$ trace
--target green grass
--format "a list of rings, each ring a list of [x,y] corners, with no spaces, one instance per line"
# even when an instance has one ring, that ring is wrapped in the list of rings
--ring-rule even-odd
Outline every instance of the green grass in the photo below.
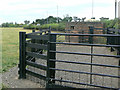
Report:
[[[11,68],[12,67],[18,64],[19,60],[19,32],[22,31],[29,33],[32,31],[30,30],[24,30],[21,28],[0,28],[0,31],[2,31],[2,41],[0,41],[1,44],[2,42],[2,71],[4,72]]]
[[[63,35],[57,35],[57,40],[55,41],[60,42],[65,41],[65,36]],[[52,31],[52,33],[64,33],[66,32],[60,31]]]
[[[2,40],[0,40],[0,45],[2,45],[2,52],[1,51],[0,53],[2,53],[2,71],[1,69],[0,71],[6,72],[7,71],[12,67],[16,66],[18,64],[19,60],[19,32],[22,31],[29,33],[33,32],[32,31],[27,29],[28,30],[25,30],[21,28],[0,28],[0,31],[2,31],[1,36],[2,36]],[[59,41],[60,40],[62,39],[63,41],[65,38],[66,37],[63,36],[59,37]],[[55,33],[63,33],[61,32],[52,32]]]

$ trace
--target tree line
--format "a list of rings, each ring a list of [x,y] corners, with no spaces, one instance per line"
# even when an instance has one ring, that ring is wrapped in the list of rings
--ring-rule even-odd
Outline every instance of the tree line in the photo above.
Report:
[[[13,22],[9,23],[8,22],[4,23],[1,24],[2,27],[24,27],[26,29],[45,29],[49,27],[50,25],[52,28],[53,29],[65,29],[65,23],[69,22],[73,22],[71,21],[76,22],[84,22],[86,18],[86,17],[81,18],[77,17],[76,16],[72,17],[67,14],[67,16],[66,14],[63,18],[51,16],[47,17],[48,18],[36,19],[35,21],[31,22],[29,20],[25,20],[24,23],[25,24],[18,24],[15,22],[14,24]],[[117,19],[112,19],[110,20],[109,18],[101,17],[99,21],[96,22],[103,22],[104,24],[104,28],[111,28],[120,29],[120,19],[116,18]],[[94,19],[96,18],[91,18]],[[86,22],[88,22],[87,20]]]
[[[10,22],[5,22],[7,23],[3,23],[2,22],[1,27],[23,27],[24,24],[19,24],[15,22],[16,23]]]

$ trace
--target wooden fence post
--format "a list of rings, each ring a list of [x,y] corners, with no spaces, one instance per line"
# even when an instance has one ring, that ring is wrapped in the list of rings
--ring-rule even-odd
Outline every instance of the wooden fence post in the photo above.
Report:
[[[22,79],[20,78],[25,79],[26,77],[26,58],[25,54],[26,48],[25,47],[26,37],[25,39],[26,32],[20,32],[19,35],[19,72],[18,70],[19,75],[19,79]]]
[[[56,35],[51,35],[49,31],[48,36],[49,34],[48,48],[47,58],[48,56],[47,61],[47,79],[46,88],[50,88],[49,85],[53,83],[54,83],[56,82],[49,79],[51,78],[55,78],[55,70],[50,70],[50,68],[55,68],[55,61],[50,61],[50,59],[56,59],[56,53],[52,52],[50,52],[50,50],[55,51],[56,51],[56,44],[52,44],[49,42],[56,42]]]

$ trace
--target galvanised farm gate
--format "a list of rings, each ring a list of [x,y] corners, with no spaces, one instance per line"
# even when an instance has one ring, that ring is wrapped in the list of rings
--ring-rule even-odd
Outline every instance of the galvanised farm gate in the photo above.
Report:
[[[44,86],[47,88],[101,88],[112,89],[116,89],[120,88],[120,39],[119,30],[109,29],[108,29],[89,27],[90,34],[89,32],[89,34],[59,33],[51,33],[50,30],[44,30],[27,34],[24,32],[20,32],[20,51],[19,72],[19,78],[23,78],[23,79],[27,78],[27,74],[33,76],[30,78],[36,77],[36,78],[44,81],[46,85]],[[64,40],[65,36],[82,37],[88,36],[90,40],[86,43],[80,42],[79,43],[67,42]],[[98,50],[95,52],[97,52],[103,49],[103,51],[107,50],[110,51],[109,48],[110,50],[117,52],[113,54],[106,52],[109,54],[103,54],[95,53],[94,49],[97,49],[98,46]],[[100,38],[98,37],[102,37],[102,39],[103,43],[99,43],[99,41],[98,40],[97,45],[94,41],[94,37]],[[103,31],[107,34],[94,34],[94,30],[105,30]],[[79,59],[83,59],[88,60],[88,58],[91,60],[87,62]],[[88,48],[89,46],[90,52],[87,52]],[[77,48],[76,51],[73,50],[73,48]],[[85,52],[82,52],[83,47],[84,49]],[[108,58],[109,59],[104,59],[104,58]],[[77,50],[80,49],[79,52]]]

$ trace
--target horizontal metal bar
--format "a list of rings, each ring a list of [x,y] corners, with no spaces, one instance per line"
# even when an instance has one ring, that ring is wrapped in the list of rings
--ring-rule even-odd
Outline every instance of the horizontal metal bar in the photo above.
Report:
[[[50,61],[61,62],[67,63],[80,64],[87,65],[100,66],[107,67],[120,68],[120,66],[109,65],[101,64],[90,63],[78,62],[68,61],[58,60],[50,59]]]
[[[78,88],[70,86],[59,85],[57,84],[51,83],[53,84],[49,84],[49,88],[66,88],[71,90],[72,89],[76,90],[77,89],[78,90]],[[79,88],[79,90],[87,90],[84,88]]]
[[[57,81],[61,82],[72,83],[77,84],[90,86],[103,88],[110,89],[116,89],[118,88],[108,87],[98,85],[90,84],[78,82],[69,81],[67,80],[63,80],[51,78],[53,81]]]
[[[32,40],[26,40],[26,42],[30,42]]]
[[[26,64],[40,69],[45,70],[47,69],[47,66],[40,64],[34,63],[36,62],[26,61]]]
[[[58,53],[69,54],[84,55],[93,56],[98,56],[109,57],[113,57],[120,58],[120,55],[110,55],[98,54],[94,54],[84,53],[72,52],[59,51],[54,51],[50,50],[50,52]]]
[[[78,71],[68,70],[62,69],[50,68],[52,70],[62,71],[71,72],[84,74],[96,75],[100,76],[111,77],[116,78],[120,78],[120,76],[110,75],[102,74],[94,73],[84,72]]]
[[[120,47],[120,45],[108,45],[98,44],[94,44],[82,43],[70,43],[58,42],[51,42],[49,43],[58,44],[71,45],[79,45],[88,46],[92,46],[105,47]]]
[[[26,38],[29,38],[41,40],[49,40],[48,35],[26,35]]]
[[[120,30],[120,29],[116,29],[110,28],[107,30],[112,31],[116,31]]]
[[[26,52],[26,55],[29,56],[37,58],[39,58],[47,60],[47,56],[43,54],[39,54],[34,52]]]
[[[27,35],[34,35],[42,33],[43,32],[34,32],[26,34]]]
[[[33,34],[32,35],[43,33],[49,31],[49,29],[45,29],[47,30],[43,30],[36,32],[28,33],[27,35]]]
[[[46,80],[46,76],[41,75],[31,71],[26,69],[26,73],[33,76],[41,79]]]
[[[47,50],[47,45],[43,45],[34,43],[35,44],[31,43],[26,43],[26,47],[28,47],[40,49]]]
[[[31,61],[35,58],[33,57],[28,56],[27,55],[26,60]]]
[[[96,30],[107,30],[104,28],[93,28]]]
[[[120,37],[120,35],[116,35],[108,34],[77,34],[65,33],[49,33],[52,35],[58,35],[71,36],[94,36],[107,37]]]

